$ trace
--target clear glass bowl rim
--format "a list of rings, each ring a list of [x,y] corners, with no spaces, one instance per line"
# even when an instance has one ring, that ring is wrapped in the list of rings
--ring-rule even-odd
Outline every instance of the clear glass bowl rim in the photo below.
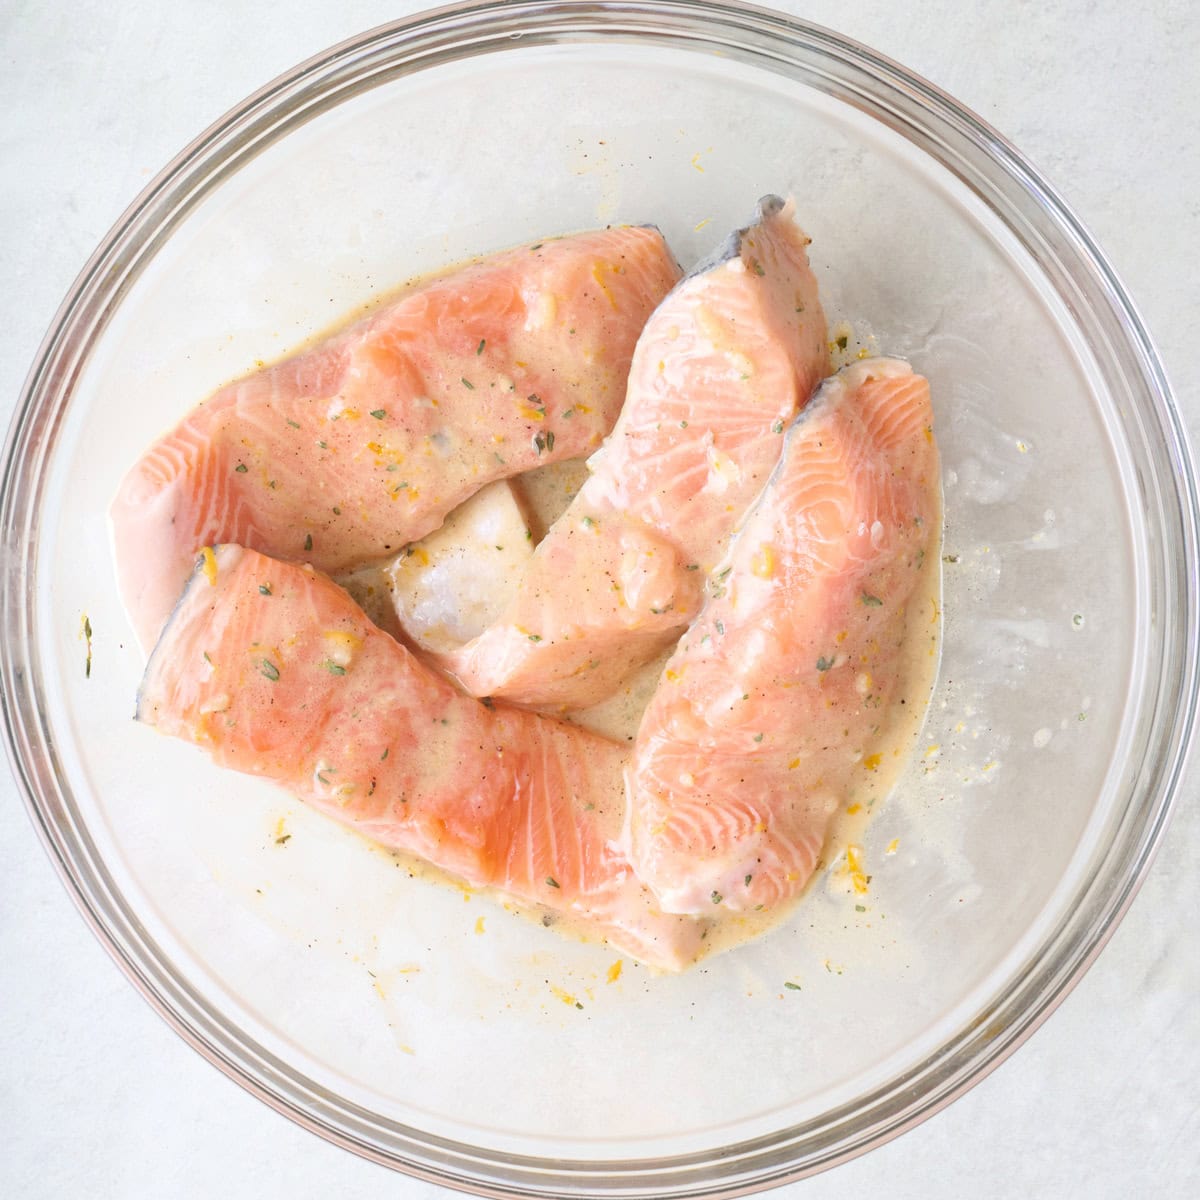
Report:
[[[0,532],[6,552],[0,582],[0,687],[7,750],[35,827],[64,883],[93,931],[148,1002],[186,1041],[243,1087],[301,1125],[360,1155],[433,1182],[489,1195],[730,1196],[796,1180],[867,1151],[931,1115],[980,1080],[1023,1042],[1064,998],[1110,937],[1154,859],[1185,764],[1198,704],[1198,495],[1187,442],[1160,359],[1132,301],[1095,243],[1055,192],[1004,138],[936,87],[867,48],[826,29],[757,7],[700,0],[567,2],[451,5],[380,27],[329,49],[268,84],[200,135],[156,177],[117,222],[76,280],[38,351],[9,430],[0,482]],[[509,1155],[431,1136],[348,1105],[269,1054],[195,994],[148,935],[106,871],[72,797],[40,702],[40,667],[32,655],[37,568],[37,519],[50,461],[78,372],[128,287],[191,209],[244,162],[303,122],[358,92],[432,65],[519,46],[605,41],[653,43],[730,56],[787,74],[865,110],[932,154],[993,208],[1065,294],[1111,381],[1120,381],[1130,415],[1122,428],[1138,468],[1152,541],[1148,551],[1151,593],[1161,617],[1148,646],[1162,669],[1144,682],[1138,780],[1112,844],[1058,927],[981,1015],[912,1070],[869,1095],[811,1122],[710,1152],[659,1159],[576,1161]]]

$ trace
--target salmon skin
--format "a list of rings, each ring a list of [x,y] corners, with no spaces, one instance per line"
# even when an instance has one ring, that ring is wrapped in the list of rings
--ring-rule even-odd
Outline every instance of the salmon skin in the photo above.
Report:
[[[138,699],[138,720],[204,748],[217,764],[273,781],[322,812],[384,846],[416,855],[473,886],[494,888],[522,903],[567,916],[623,952],[655,967],[677,971],[697,958],[707,922],[663,914],[615,845],[623,819],[623,748],[551,717],[483,703],[465,696],[371,623],[343,590],[308,565],[288,564],[240,547],[224,545],[203,554],[149,661]]]
[[[770,195],[761,201],[756,221],[731,236],[717,253],[688,275],[654,312],[637,343],[622,415],[574,502],[541,541],[504,616],[481,635],[437,659],[470,693],[548,709],[584,708],[606,697],[633,670],[667,647],[699,611],[706,575],[722,556],[731,533],[779,460],[785,428],[830,367],[826,324],[805,249],[809,241],[795,224],[792,204]]]
[[[736,538],[710,599],[672,655],[642,719],[628,776],[628,844],[634,868],[671,913],[706,913],[773,908],[797,896],[813,872],[832,815],[843,802],[853,770],[870,769],[879,721],[897,695],[908,603],[926,565],[924,556],[940,517],[940,478],[927,382],[899,360],[873,359],[846,368],[824,383],[789,432],[780,466]]]
[[[436,528],[448,512],[488,481],[593,451],[618,417],[635,342],[650,313],[679,277],[679,270],[656,228],[615,227],[541,242],[495,255],[415,287],[382,310],[308,350],[219,390],[148,451],[123,480],[110,512],[121,594],[143,647],[151,647],[202,546],[228,541],[334,572],[384,558]]]

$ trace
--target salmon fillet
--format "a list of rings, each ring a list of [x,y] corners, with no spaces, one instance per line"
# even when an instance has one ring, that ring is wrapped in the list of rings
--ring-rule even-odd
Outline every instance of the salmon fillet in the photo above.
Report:
[[[615,844],[623,821],[623,748],[556,719],[467,698],[368,620],[344,591],[310,566],[287,564],[239,546],[205,550],[148,663],[139,696],[138,720],[204,748],[217,764],[279,783],[297,797],[384,846],[416,855],[471,885],[496,889],[518,901],[570,917],[617,948],[650,965],[675,971],[698,955],[707,922],[663,914]]]
[[[713,257],[697,266],[655,311],[637,343],[623,410],[611,437],[591,462],[592,473],[570,506],[539,544],[503,617],[474,640],[437,659],[473,695],[501,697],[525,705],[560,709],[586,707],[604,698],[634,669],[668,646],[699,611],[706,575],[723,554],[730,535],[779,459],[783,431],[829,368],[826,324],[805,249],[809,241],[794,223],[792,204],[767,196],[754,223],[733,235]]]
[[[121,593],[143,647],[152,646],[203,545],[231,542],[334,572],[387,556],[438,527],[446,514],[486,482],[595,450],[618,416],[636,338],[653,310],[680,275],[660,232],[648,227],[616,227],[542,242],[497,254],[413,288],[390,305],[313,348],[221,389],[145,453],[122,482],[110,512]]]
[[[940,478],[927,382],[901,361],[875,358],[847,368],[824,383],[789,432],[779,469],[735,540],[712,595],[668,662],[640,725],[628,778],[630,859],[667,911],[691,914],[775,907],[798,895],[813,872],[831,817],[844,800],[852,769],[870,759],[882,715],[895,698],[901,671],[906,612],[940,516]]]

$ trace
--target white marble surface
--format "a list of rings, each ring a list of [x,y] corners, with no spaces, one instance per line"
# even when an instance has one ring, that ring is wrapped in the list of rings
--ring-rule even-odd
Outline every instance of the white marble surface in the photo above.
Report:
[[[7,768],[0,768],[0,1195],[17,1197],[120,1197],[449,1196],[445,1192],[356,1159],[294,1126],[243,1092],[184,1045],[144,1004],[88,932],[39,847]],[[1088,223],[1124,277],[1158,339],[1194,441],[1200,431],[1200,373],[1192,350],[1200,307],[1200,9],[1185,0],[1119,5],[1088,0],[904,6],[882,0],[813,0],[781,6],[867,42],[930,78],[988,119],[1029,154]],[[804,1197],[1085,1197],[1200,1194],[1200,959],[1195,932],[1200,890],[1193,864],[1200,831],[1200,764],[1194,764],[1157,864],[1128,916],[1099,960],[1065,1004],[1017,1055],[947,1111],[871,1155],[777,1194]],[[335,41],[418,8],[419,4],[362,0],[247,6],[224,0],[110,3],[10,0],[0,6],[0,263],[6,288],[0,334],[0,422],[6,424],[38,342],[78,269],[128,201],[187,140],[261,83]]]

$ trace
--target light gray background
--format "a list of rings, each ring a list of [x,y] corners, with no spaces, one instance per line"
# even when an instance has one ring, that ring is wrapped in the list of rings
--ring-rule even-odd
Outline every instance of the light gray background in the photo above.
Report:
[[[323,1143],[252,1099],[183,1044],[145,1005],[88,932],[39,847],[7,767],[0,769],[0,1196],[37,1197],[449,1197],[443,1190],[398,1176]],[[994,124],[1034,160],[1097,235],[1142,308],[1161,348],[1194,442],[1200,432],[1200,375],[1195,350],[1200,306],[1200,8],[1184,0],[1132,5],[1085,0],[961,4],[818,0],[776,5],[866,42],[929,78]],[[78,269],[129,201],[187,141],[262,83],[336,41],[420,8],[409,2],[307,0],[250,6],[226,0],[25,3],[0,0],[0,269],[6,314],[0,324],[0,425],[6,425],[38,343]],[[814,1200],[830,1197],[1114,1197],[1200,1194],[1200,956],[1197,951],[1200,769],[1194,764],[1154,871],[1106,951],[1065,1004],[1016,1056],[940,1116],[867,1157],[776,1194]]]

